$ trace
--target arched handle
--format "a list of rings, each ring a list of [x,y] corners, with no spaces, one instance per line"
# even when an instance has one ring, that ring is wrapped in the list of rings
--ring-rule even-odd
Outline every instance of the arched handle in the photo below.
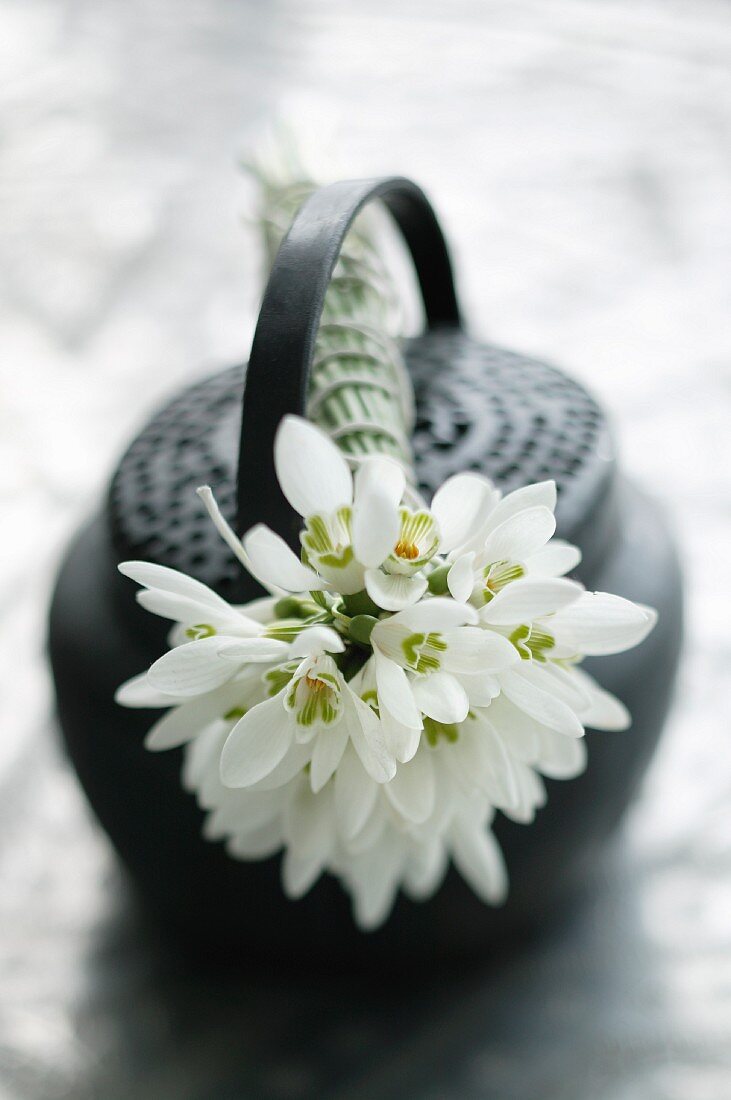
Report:
[[[277,253],[264,294],[246,375],[239,450],[237,527],[240,534],[256,523],[264,522],[295,548],[301,523],[282,494],[275,473],[273,457],[274,436],[281,419],[289,413],[304,415],[311,365],[326,292],[346,234],[359,211],[372,199],[381,198],[398,226],[413,259],[430,328],[461,325],[448,249],[433,209],[419,187],[406,178],[395,177],[373,180],[340,181],[315,191],[301,206]]]

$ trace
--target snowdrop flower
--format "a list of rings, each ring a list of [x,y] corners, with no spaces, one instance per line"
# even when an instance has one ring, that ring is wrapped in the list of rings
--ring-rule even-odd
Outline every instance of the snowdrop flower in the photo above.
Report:
[[[477,629],[478,616],[471,606],[435,596],[375,624],[371,636],[374,652],[376,681],[380,705],[392,719],[406,727],[421,729],[423,725],[422,714],[442,722],[462,722],[467,716],[470,702],[467,687],[472,677],[506,668],[517,661],[517,654],[508,641],[498,634]],[[418,675],[409,678],[407,670]]]
[[[386,782],[395,774],[396,766],[387,748],[380,724],[372,709],[350,688],[329,653],[306,658],[296,666],[280,666],[267,673],[274,685],[284,684],[270,699],[244,714],[229,736],[221,756],[221,778],[230,787],[247,787],[268,776],[283,759],[294,742],[311,745],[310,776],[313,793],[319,792],[334,773],[350,740],[368,772],[376,782]]]
[[[400,889],[420,901],[437,890],[450,860],[484,901],[497,905],[507,893],[506,869],[490,827],[496,810],[527,825],[547,799],[542,776],[569,779],[585,768],[584,729],[624,730],[631,720],[624,707],[578,667],[584,656],[619,652],[641,642],[655,622],[655,612],[610,594],[590,593],[567,576],[581,560],[577,549],[554,538],[555,485],[548,481],[502,496],[487,479],[471,473],[449,478],[426,508],[407,485],[403,469],[394,460],[378,456],[362,458],[353,473],[334,443],[304,419],[285,417],[275,439],[275,465],[284,495],[302,518],[300,557],[277,534],[260,524],[238,539],[206,487],[198,491],[215,525],[237,559],[266,587],[269,596],[234,607],[204,585],[169,568],[138,562],[122,563],[120,571],[142,586],[136,598],[148,610],[171,621],[170,649],[143,674],[122,685],[116,696],[124,705],[165,710],[146,736],[150,750],[184,748],[183,783],[205,811],[204,835],[240,860],[263,859],[282,851],[282,883],[287,897],[300,898],[324,872],[336,876],[352,897],[356,922],[369,929],[385,920]]]
[[[436,495],[430,511],[405,506],[406,482],[404,471],[395,460],[378,456],[364,459],[353,476],[343,455],[325,434],[305,420],[290,415],[282,421],[275,440],[275,468],[284,496],[305,521],[300,537],[307,564],[302,562],[279,536],[263,525],[257,525],[244,536],[242,559],[255,577],[271,589],[293,592],[333,590],[345,597],[364,591],[383,610],[396,611],[418,601],[427,590],[426,568],[438,552],[442,553],[469,535],[482,520],[485,504],[493,492],[486,481],[469,474],[450,478]]]

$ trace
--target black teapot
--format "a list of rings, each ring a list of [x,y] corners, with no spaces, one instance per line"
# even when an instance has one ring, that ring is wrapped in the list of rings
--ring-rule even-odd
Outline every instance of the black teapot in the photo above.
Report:
[[[248,367],[225,370],[185,390],[161,410],[130,445],[112,479],[105,503],[75,537],[60,571],[50,614],[50,649],[62,736],[89,800],[147,906],[177,941],[229,960],[269,957],[288,964],[317,959],[329,966],[344,963],[414,962],[485,950],[504,934],[540,921],[586,877],[635,791],[656,744],[670,700],[681,640],[682,585],[674,546],[657,506],[619,470],[606,414],[583,388],[550,365],[474,340],[462,327],[446,245],[428,200],[411,181],[398,179],[338,183],[317,191],[303,204],[277,256],[266,290]],[[297,524],[274,476],[272,447],[275,429],[285,413],[304,413],[310,365],[325,292],[346,233],[359,210],[374,197],[383,200],[407,242],[419,279],[427,322],[424,334],[405,343],[404,353],[414,385],[417,417],[413,441],[418,482],[428,498],[447,477],[462,470],[479,470],[505,491],[550,477],[558,483],[557,533],[580,547],[584,556],[576,575],[589,589],[609,591],[658,608],[659,624],[640,647],[625,655],[587,660],[586,669],[628,706],[634,723],[626,733],[587,733],[589,763],[584,775],[568,782],[548,781],[549,801],[529,828],[500,818],[494,827],[505,854],[511,882],[510,898],[501,909],[488,909],[453,870],[433,899],[418,905],[401,896],[383,928],[364,934],[352,922],[347,895],[329,875],[297,902],[286,900],[279,882],[279,858],[242,864],[201,836],[202,813],[180,782],[181,750],[153,755],[142,744],[156,712],[124,710],[113,701],[116,687],[164,652],[167,625],[138,607],[132,585],[116,571],[121,559],[147,559],[188,572],[236,603],[261,594],[212,528],[193,490],[204,481],[212,485],[225,516],[241,532],[263,521],[296,546]]]

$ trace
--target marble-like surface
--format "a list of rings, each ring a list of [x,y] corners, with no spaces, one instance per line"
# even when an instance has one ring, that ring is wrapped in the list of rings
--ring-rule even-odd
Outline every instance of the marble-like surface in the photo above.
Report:
[[[0,385],[0,497],[3,511],[0,598],[0,1095],[3,1100],[275,1097],[494,1097],[500,1100],[720,1100],[731,1093],[731,792],[728,562],[730,554],[731,9],[725,0],[462,0],[396,6],[383,0],[177,0],[0,0]],[[594,389],[614,412],[625,463],[670,510],[683,549],[689,585],[687,652],[674,711],[658,756],[593,897],[568,925],[475,973],[424,977],[423,986],[387,988],[337,978],[320,985],[283,976],[216,980],[192,973],[148,942],[129,913],[114,861],[56,747],[41,640],[52,570],[67,536],[95,499],[121,446],[156,402],[194,375],[245,356],[255,314],[259,261],[244,223],[249,193],[234,163],[275,116],[292,118],[322,149],[326,175],[405,171],[424,183],[445,215],[474,328],[503,343],[558,360]]]

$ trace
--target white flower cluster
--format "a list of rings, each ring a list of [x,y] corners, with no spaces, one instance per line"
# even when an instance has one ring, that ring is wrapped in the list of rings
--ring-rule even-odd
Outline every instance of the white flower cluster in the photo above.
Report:
[[[303,518],[301,559],[270,529],[258,525],[239,540],[223,519],[208,489],[199,490],[222,537],[272,596],[235,608],[197,580],[163,566],[125,562],[120,571],[145,587],[137,595],[143,608],[174,621],[170,651],[118,691],[118,700],[129,706],[170,708],[148,733],[147,746],[155,751],[185,745],[184,782],[207,812],[205,836],[226,841],[231,856],[246,860],[268,858],[283,848],[282,882],[289,897],[302,896],[325,870],[337,876],[352,897],[358,925],[373,929],[386,918],[399,888],[417,900],[435,892],[451,859],[482,900],[499,904],[508,889],[504,863],[490,827],[495,810],[527,824],[546,798],[541,775],[567,779],[585,768],[584,728],[623,729],[630,723],[626,709],[577,666],[584,655],[616,653],[639,643],[655,624],[655,612],[613,595],[589,592],[565,576],[581,559],[577,548],[554,538],[555,485],[548,480],[502,497],[486,478],[470,473],[449,478],[426,510],[407,487],[401,466],[383,456],[362,460],[353,476],[341,452],[320,430],[301,418],[286,417],[274,444],[277,474],[286,499]]]

